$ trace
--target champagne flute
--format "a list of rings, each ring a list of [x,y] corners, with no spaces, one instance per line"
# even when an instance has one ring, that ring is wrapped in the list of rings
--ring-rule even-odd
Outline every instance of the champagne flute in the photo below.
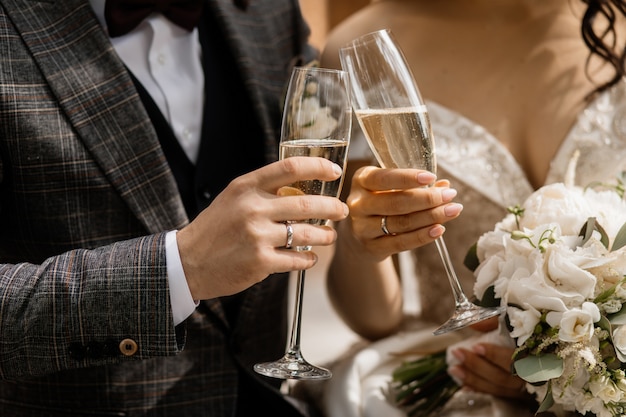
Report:
[[[348,72],[354,112],[367,140],[381,168],[420,168],[436,173],[436,160],[434,142],[428,112],[402,52],[389,30],[383,29],[357,38],[339,50],[342,68]],[[462,289],[452,265],[444,240],[441,236],[435,241],[451,286],[455,301],[455,309],[451,318],[433,332],[437,335],[462,328],[471,324],[500,314],[502,309],[480,307],[469,301]]]
[[[324,157],[343,167],[345,172],[352,119],[352,109],[349,98],[346,71],[312,67],[296,67],[292,72],[284,107],[280,147],[280,159],[296,156]],[[303,358],[300,347],[300,334],[305,271],[299,270],[296,289],[296,298],[289,342],[284,357],[273,362],[259,363],[254,366],[255,371],[266,376],[285,379],[327,379],[332,376],[331,372],[327,369],[310,364]],[[279,195],[310,194],[339,197],[343,181],[343,174],[339,179],[332,181],[309,180],[296,182],[279,190]],[[305,222],[316,225],[327,225],[328,219],[310,219]],[[297,247],[296,250],[310,250],[311,246]]]

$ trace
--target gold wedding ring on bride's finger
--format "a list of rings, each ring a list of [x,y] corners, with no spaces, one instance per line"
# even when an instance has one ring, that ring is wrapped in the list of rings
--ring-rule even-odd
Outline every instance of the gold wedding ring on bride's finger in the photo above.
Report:
[[[382,216],[381,219],[381,229],[386,236],[394,236],[397,234],[389,232],[387,225],[387,216]]]

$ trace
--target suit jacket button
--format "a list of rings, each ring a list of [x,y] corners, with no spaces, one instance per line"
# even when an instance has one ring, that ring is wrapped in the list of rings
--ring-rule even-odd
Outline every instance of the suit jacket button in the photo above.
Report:
[[[132,356],[136,353],[138,349],[138,345],[137,344],[133,339],[128,338],[123,340],[119,343],[119,348],[122,354],[126,356]]]

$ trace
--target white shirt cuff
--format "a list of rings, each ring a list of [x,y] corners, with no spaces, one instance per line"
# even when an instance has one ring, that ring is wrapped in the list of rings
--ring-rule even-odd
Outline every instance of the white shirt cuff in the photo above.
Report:
[[[192,297],[184,273],[176,239],[176,235],[177,231],[171,231],[166,234],[166,258],[170,296],[170,300],[172,308],[174,322],[175,326],[181,323],[192,314],[198,304]]]

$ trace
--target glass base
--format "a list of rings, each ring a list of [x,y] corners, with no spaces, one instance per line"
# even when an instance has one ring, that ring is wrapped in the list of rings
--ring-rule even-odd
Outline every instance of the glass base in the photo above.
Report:
[[[254,370],[258,373],[265,376],[282,379],[311,380],[322,380],[331,378],[332,372],[327,369],[310,364],[299,354],[295,354],[287,353],[284,357],[276,361],[272,362],[259,363],[254,365]]]
[[[499,315],[506,310],[502,307],[480,307],[471,303],[467,303],[457,307],[452,317],[433,332],[434,335],[438,335],[464,328],[470,325],[487,319]]]

